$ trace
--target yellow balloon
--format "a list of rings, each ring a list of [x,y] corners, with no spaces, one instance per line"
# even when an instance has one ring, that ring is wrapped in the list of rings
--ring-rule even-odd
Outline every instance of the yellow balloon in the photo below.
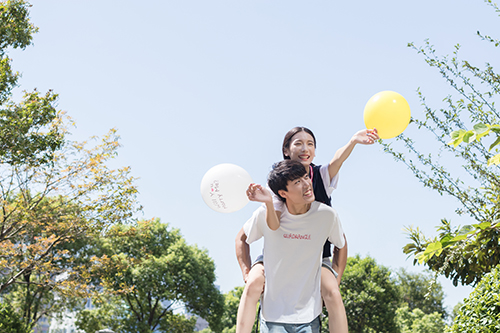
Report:
[[[376,128],[381,139],[387,139],[395,137],[402,133],[408,125],[411,117],[411,113],[409,105],[403,96],[393,91],[382,91],[372,96],[365,105],[364,114],[364,118],[365,126],[369,129]]]

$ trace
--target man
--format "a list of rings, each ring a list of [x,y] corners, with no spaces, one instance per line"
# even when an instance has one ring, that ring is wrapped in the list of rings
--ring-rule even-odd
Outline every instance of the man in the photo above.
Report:
[[[284,201],[286,208],[279,221],[279,227],[266,221],[266,214],[270,215],[274,214],[271,193],[261,186],[253,184],[248,188],[248,194],[251,200],[265,203],[265,205],[256,210],[251,218],[243,225],[244,235],[240,238],[249,244],[264,236],[264,253],[265,287],[262,303],[262,315],[261,332],[319,332],[319,316],[322,310],[322,305],[320,289],[321,267],[321,256],[324,243],[327,238],[335,245],[341,249],[344,245],[343,231],[337,214],[332,208],[315,201],[311,181],[300,161],[285,160],[275,165],[268,178],[268,184],[272,191]],[[241,270],[249,266],[250,256],[246,255]],[[269,221],[273,220],[267,216]]]

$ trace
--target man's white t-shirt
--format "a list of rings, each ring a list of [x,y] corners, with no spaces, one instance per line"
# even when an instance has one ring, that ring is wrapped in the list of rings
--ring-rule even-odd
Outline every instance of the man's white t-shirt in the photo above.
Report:
[[[344,245],[344,240],[342,227],[336,211],[327,205],[317,202],[313,202],[307,214],[293,215],[288,212],[285,205],[280,221],[280,227],[275,231],[271,230],[266,223],[266,209],[261,205],[243,227],[248,245],[264,236],[264,266],[266,279],[262,305],[262,318],[269,322],[289,323],[293,324],[308,323],[315,319],[322,311],[320,288],[321,279],[321,261],[323,246],[327,238],[335,245],[341,249]]]

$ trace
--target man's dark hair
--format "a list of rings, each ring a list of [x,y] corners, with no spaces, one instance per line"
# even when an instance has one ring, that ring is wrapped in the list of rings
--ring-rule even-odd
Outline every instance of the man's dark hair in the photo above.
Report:
[[[274,164],[272,170],[269,174],[268,179],[268,184],[272,191],[285,203],[285,198],[281,197],[278,192],[281,190],[287,191],[287,186],[288,182],[302,177],[306,174],[306,170],[304,166],[300,162],[293,160],[288,159]]]

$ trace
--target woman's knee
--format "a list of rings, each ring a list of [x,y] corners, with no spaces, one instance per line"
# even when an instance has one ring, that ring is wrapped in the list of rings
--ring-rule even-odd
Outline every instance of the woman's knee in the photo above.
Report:
[[[262,266],[261,264],[259,268],[256,264],[249,275],[246,285],[247,294],[260,296],[264,289],[265,279],[264,271]]]
[[[340,292],[338,288],[322,288],[321,293],[323,300],[324,298],[325,303],[328,302],[342,302],[342,300]]]
[[[323,299],[325,303],[330,302],[342,302],[340,291],[338,285],[334,276],[331,272],[327,272],[326,274],[322,274],[321,293]]]

